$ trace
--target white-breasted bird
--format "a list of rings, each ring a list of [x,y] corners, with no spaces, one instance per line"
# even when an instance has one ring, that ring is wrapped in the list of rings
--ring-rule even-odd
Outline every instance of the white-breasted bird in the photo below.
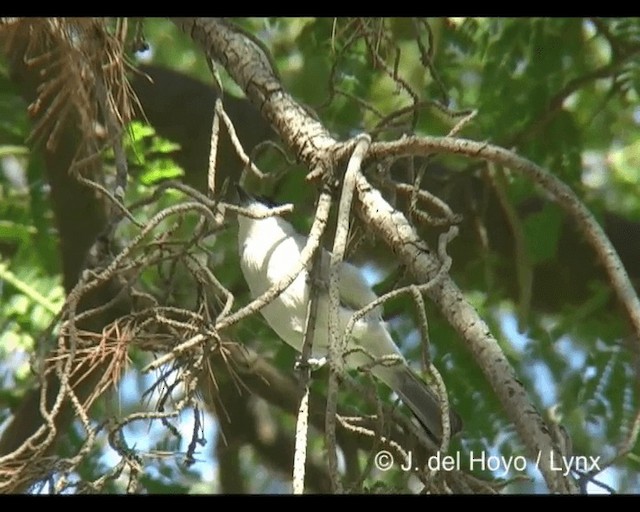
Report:
[[[370,368],[371,373],[398,394],[427,431],[439,442],[442,435],[441,409],[438,400],[425,383],[409,366],[391,337],[381,316],[381,312],[378,307],[356,322],[350,336],[348,348],[360,347],[364,350],[351,350],[344,360],[349,368]],[[288,274],[300,259],[301,252],[306,244],[306,238],[295,231],[292,225],[279,216],[271,216],[258,219],[238,214],[239,230],[238,238],[241,268],[253,298],[257,298]],[[310,291],[308,267],[274,300],[260,310],[263,317],[280,338],[301,353]],[[359,268],[344,261],[340,267],[339,280],[340,305],[339,312],[339,332],[343,334],[352,314],[378,298],[364,278]],[[327,356],[329,339],[329,299],[326,286],[319,293],[312,356],[319,359]],[[242,206],[251,212],[261,214],[270,210],[269,206],[239,189]],[[320,262],[322,279],[328,284],[330,253],[323,249]],[[454,435],[462,428],[462,422],[455,412],[450,413],[451,430]]]

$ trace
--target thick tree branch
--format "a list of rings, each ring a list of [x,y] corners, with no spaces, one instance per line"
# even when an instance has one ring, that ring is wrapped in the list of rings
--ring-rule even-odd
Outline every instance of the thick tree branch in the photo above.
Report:
[[[333,148],[336,142],[321,123],[311,118],[306,110],[285,91],[273,68],[269,59],[261,47],[244,33],[225,20],[212,18],[180,18],[173,21],[191,36],[204,50],[207,56],[222,64],[230,75],[243,90],[253,104],[257,106],[288,147],[296,151],[297,158],[304,162],[311,162],[310,168],[314,169],[319,156],[325,157],[324,151]]]
[[[570,478],[565,478],[559,471],[552,469],[552,457],[559,461],[563,455],[550,435],[542,418],[527,396],[526,391],[517,378],[513,369],[489,328],[455,284],[448,276],[443,276],[436,285],[428,289],[427,293],[473,354],[476,361],[489,381],[516,428],[532,459],[540,462],[539,468],[552,492],[573,492],[577,490]],[[438,258],[419,237],[402,213],[392,208],[377,191],[372,188],[364,177],[360,176],[357,185],[361,206],[358,212],[365,222],[384,240],[420,283],[427,283],[436,277],[442,263]]]
[[[623,264],[606,234],[585,205],[568,186],[555,176],[533,163],[503,148],[485,143],[465,139],[432,137],[409,137],[400,141],[374,144],[368,156],[372,160],[394,156],[420,155],[425,156],[435,153],[444,153],[464,155],[473,158],[486,160],[506,167],[522,174],[544,189],[571,218],[591,246],[605,270],[618,299],[625,310],[630,321],[637,339],[640,340],[640,302]]]
[[[175,21],[204,48],[207,56],[220,62],[277,130],[285,143],[313,171],[325,157],[328,151],[333,149],[334,162],[343,157],[345,148],[329,136],[328,132],[285,92],[268,59],[258,45],[227,22],[215,19],[189,19]],[[513,369],[487,327],[452,281],[444,280],[430,292],[430,296],[457,330],[475,355],[479,364],[506,408],[531,456],[541,460],[540,469],[550,489],[555,492],[575,492],[575,484],[550,468],[550,457],[562,455],[549,434],[545,424],[528,398],[524,389],[515,376]],[[363,204],[361,215],[366,223],[385,239],[417,278],[425,283],[437,273],[440,263],[418,237],[403,215],[391,208],[361,177],[358,182],[359,197]],[[368,154],[371,160],[382,155]]]

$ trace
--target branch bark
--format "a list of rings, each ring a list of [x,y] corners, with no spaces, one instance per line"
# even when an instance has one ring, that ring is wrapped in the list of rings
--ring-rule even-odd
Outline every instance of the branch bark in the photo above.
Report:
[[[175,20],[177,24],[202,46],[208,57],[220,62],[277,131],[285,143],[310,170],[314,170],[320,161],[339,162],[345,155],[346,145],[341,145],[284,90],[261,47],[227,22],[219,19],[190,19]],[[523,387],[516,377],[514,371],[485,323],[450,279],[445,279],[428,294],[456,329],[473,354],[515,425],[531,457],[540,461],[540,469],[551,492],[576,492],[575,482],[551,468],[551,458],[563,455],[550,435],[545,423],[530,401]],[[390,207],[372,187],[360,176],[357,186],[362,206],[359,211],[364,221],[388,243],[401,260],[421,282],[428,282],[437,272],[441,263],[417,235],[403,215]],[[376,159],[376,154],[368,154],[371,160]]]
[[[429,297],[460,336],[487,378],[517,430],[531,458],[539,463],[539,468],[552,492],[578,492],[572,479],[553,469],[553,460],[558,461],[564,455],[551,436],[542,418],[530,400],[525,389],[517,378],[512,367],[489,328],[449,276],[443,276],[438,283],[426,292]],[[357,185],[361,208],[357,211],[366,223],[384,240],[420,283],[427,283],[436,277],[442,262],[419,237],[402,213],[392,208],[377,191],[372,188],[364,177],[360,175]]]
[[[487,160],[504,166],[523,175],[544,189],[565,212],[573,219],[576,226],[591,246],[605,270],[618,299],[623,307],[635,332],[636,338],[640,343],[640,301],[617,252],[604,231],[584,204],[569,187],[556,177],[535,164],[503,148],[485,143],[465,139],[432,137],[409,137],[401,141],[374,144],[368,156],[373,160],[392,156],[415,155],[425,156],[435,153],[444,153],[464,155],[473,158]]]
[[[315,119],[285,91],[261,46],[227,21],[212,19],[180,19],[175,22],[202,45],[208,56],[221,62],[278,133],[284,142],[310,170],[329,169],[349,155],[354,145],[353,140],[343,144],[332,138],[322,124]],[[550,467],[550,456],[560,457],[564,454],[551,437],[542,419],[530,402],[523,387],[518,381],[511,366],[485,324],[451,279],[445,277],[427,293],[456,330],[479,364],[515,425],[532,458],[540,457],[540,468],[550,489],[555,492],[575,492],[575,485],[570,478],[564,478]],[[545,188],[574,219],[595,249],[610,278],[620,300],[624,305],[636,333],[640,335],[640,310],[638,299],[616,254],[601,229],[584,206],[570,189],[540,168],[504,149],[475,142],[449,138],[416,137],[393,143],[374,143],[368,155],[370,161],[389,155],[425,155],[437,152],[455,153],[496,162],[523,173]],[[404,216],[393,209],[360,175],[357,182],[360,216],[394,251],[419,282],[429,282],[441,268],[441,261],[417,235]],[[87,220],[89,225],[81,236],[71,231],[62,234],[63,243],[74,244],[65,260],[65,285],[70,290],[76,281],[88,248],[104,223],[104,211],[95,204],[92,192],[69,179],[67,172],[73,150],[68,159],[60,159],[53,152],[48,163],[50,170],[56,169],[49,179],[61,179],[65,190],[74,200],[55,199],[56,187],[52,183],[54,199],[64,211],[55,213],[61,223],[73,216],[69,225],[76,229],[78,217]],[[26,431],[19,421],[11,425],[0,441],[0,454],[8,452]],[[80,215],[68,208],[69,204],[78,204],[79,198],[87,202],[89,215]],[[96,291],[96,303],[106,303],[112,291]],[[31,425],[41,423],[43,419],[28,416],[28,412],[17,416]],[[58,428],[62,429],[71,420],[66,417]],[[37,413],[37,401],[29,407]],[[297,403],[293,399],[291,410],[295,412]],[[261,390],[266,396],[273,390]],[[99,332],[102,325],[91,329]]]

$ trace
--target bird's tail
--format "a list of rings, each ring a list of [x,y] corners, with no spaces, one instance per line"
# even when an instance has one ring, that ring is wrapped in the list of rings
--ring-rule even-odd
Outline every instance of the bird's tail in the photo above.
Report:
[[[348,365],[352,367],[361,367],[368,366],[375,377],[381,380],[397,394],[436,443],[441,441],[443,432],[441,408],[436,394],[430,390],[428,386],[408,365],[391,338],[387,330],[381,322],[368,322],[366,326],[366,333],[360,333],[359,339],[366,339],[366,343],[362,344],[367,350],[366,354],[355,350],[347,361]],[[450,407],[449,420],[451,436],[462,430],[462,420]],[[388,359],[393,356],[395,361]]]
[[[442,438],[442,414],[438,399],[423,380],[404,364],[385,368],[383,380],[393,389],[422,425],[438,443]],[[449,416],[451,435],[458,433],[462,428],[462,421],[459,415],[450,408]]]

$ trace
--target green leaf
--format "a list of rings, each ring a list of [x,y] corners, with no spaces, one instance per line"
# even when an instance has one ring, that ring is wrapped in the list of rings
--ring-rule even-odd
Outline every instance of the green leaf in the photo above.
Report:
[[[527,216],[523,223],[527,249],[529,255],[533,264],[540,263],[551,259],[555,257],[557,252],[558,242],[561,231],[564,215],[556,206],[546,204],[542,211]]]
[[[184,176],[184,171],[171,160],[165,159],[160,159],[151,164],[140,176],[140,182],[144,185],[151,186],[167,179],[175,179]]]

